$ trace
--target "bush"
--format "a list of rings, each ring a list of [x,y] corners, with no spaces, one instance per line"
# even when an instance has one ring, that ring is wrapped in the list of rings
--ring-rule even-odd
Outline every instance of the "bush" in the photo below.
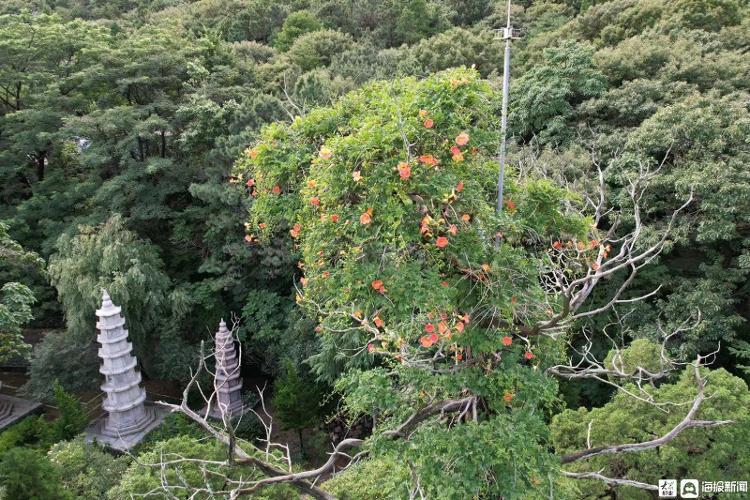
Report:
[[[128,466],[131,458],[127,456],[115,457],[110,453],[96,445],[87,443],[81,437],[71,441],[54,444],[48,453],[49,459],[59,472],[62,484],[75,498],[90,500],[104,498],[108,490],[118,483]]]
[[[275,47],[282,51],[288,50],[299,37],[307,33],[317,31],[323,28],[322,24],[309,12],[302,10],[290,14],[284,21],[281,31],[275,36],[274,41]]]
[[[146,435],[133,451],[135,455],[151,450],[161,442],[174,438],[181,437],[197,439],[207,436],[204,430],[182,413],[171,413],[165,417],[160,425]]]
[[[88,418],[86,413],[79,401],[71,395],[66,393],[58,381],[54,382],[54,396],[60,415],[51,425],[51,432],[53,441],[67,440],[71,439],[83,431],[88,423]]]
[[[0,454],[17,447],[46,447],[49,440],[49,425],[42,416],[28,416],[13,425],[0,433]]]
[[[27,448],[15,448],[4,453],[0,458],[0,482],[5,494],[5,498],[23,500],[65,500],[73,497],[62,488],[59,474],[51,462],[40,451]]]
[[[350,49],[353,44],[353,40],[349,35],[333,30],[322,30],[306,34],[298,38],[290,48],[287,53],[291,61],[298,66],[304,71],[309,71],[315,68],[323,66],[328,66],[335,55]]]

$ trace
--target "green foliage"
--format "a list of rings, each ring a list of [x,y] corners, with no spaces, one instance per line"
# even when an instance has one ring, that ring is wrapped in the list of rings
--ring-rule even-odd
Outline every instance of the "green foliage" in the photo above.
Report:
[[[274,394],[272,400],[272,404],[284,428],[300,431],[313,426],[320,420],[326,397],[322,389],[308,379],[300,375],[295,366],[288,360],[284,365],[284,371],[274,384]]]
[[[68,492],[62,489],[60,476],[47,457],[37,450],[24,448],[15,448],[6,452],[0,456],[0,486],[6,498],[37,500],[64,500],[73,498]]]
[[[445,13],[440,7],[440,5],[426,0],[408,0],[402,3],[402,8],[396,20],[395,30],[395,34],[399,42],[407,44],[411,44],[440,32],[447,28],[448,24]]]
[[[127,497],[132,494],[144,494],[156,488],[160,488],[161,482],[161,471],[147,464],[158,464],[163,456],[167,460],[176,458],[177,453],[185,458],[197,458],[208,460],[221,461],[226,457],[226,453],[220,444],[213,442],[198,441],[188,436],[178,436],[154,444],[153,449],[138,455],[138,460],[130,464],[117,485],[108,491],[107,498],[114,500]],[[204,478],[197,463],[186,462],[167,468],[165,472],[168,484],[178,485],[177,478],[189,485],[197,486],[204,484]],[[210,485],[216,489],[221,489],[221,483],[219,479],[208,476]],[[209,470],[222,471],[226,469],[220,466],[209,466]],[[187,498],[187,494],[182,492],[178,498]]]
[[[71,395],[66,393],[58,381],[55,381],[53,388],[55,401],[59,414],[58,418],[51,424],[51,431],[54,437],[53,441],[67,440],[71,439],[83,431],[88,423],[88,418],[86,413],[79,401]]]
[[[288,51],[299,37],[305,34],[320,30],[323,26],[310,12],[304,11],[297,11],[292,13],[285,19],[281,31],[274,37],[274,46],[282,51]]]
[[[197,424],[181,413],[171,413],[164,418],[160,425],[146,435],[144,439],[138,444],[134,451],[136,455],[146,451],[150,451],[161,442],[167,441],[173,438],[181,437],[199,440],[206,436],[205,431],[200,428]]]
[[[24,447],[45,448],[50,444],[48,440],[49,432],[49,426],[42,416],[31,416],[26,417],[0,433],[0,455],[16,448]]]
[[[74,498],[87,499],[98,499],[105,498],[107,491],[118,483],[121,477],[125,472],[130,461],[128,456],[115,457],[109,452],[93,444],[86,443],[81,437],[71,441],[65,441],[54,444],[48,453],[49,460],[59,472],[60,480],[65,491],[71,494]]]
[[[209,487],[216,491],[221,491],[224,481],[216,474],[205,474],[198,463],[187,461],[170,465],[163,471],[148,464],[158,464],[162,459],[191,458],[220,462],[226,460],[226,450],[216,441],[199,441],[187,436],[179,436],[153,444],[153,449],[139,454],[138,459],[130,464],[118,484],[109,490],[106,498],[117,500],[128,497],[133,494],[145,494],[149,492],[162,490],[162,473],[167,485],[176,487],[170,492],[177,498],[187,498],[191,495],[178,485],[184,484],[195,487]],[[237,480],[241,478],[246,481],[259,476],[259,472],[238,466],[224,466],[216,464],[205,464],[207,470],[227,475],[231,479]],[[295,498],[294,489],[283,485],[266,488],[254,495],[262,499],[281,499]]]
[[[302,71],[308,71],[321,66],[328,66],[334,56],[349,49],[352,44],[352,40],[349,35],[333,30],[322,30],[309,33],[298,37],[288,51],[287,54],[291,61],[302,69]]]
[[[573,106],[588,98],[597,97],[605,90],[603,75],[594,68],[592,60],[593,49],[585,45],[574,43],[565,43],[559,47],[544,49],[544,62],[525,73],[513,83],[510,121],[512,125],[512,130],[526,140],[537,134],[541,142],[561,143],[568,139],[570,133],[566,125],[573,116]]]
[[[101,286],[131,280],[112,296],[124,304],[136,348],[148,375],[184,380],[195,359],[196,347],[231,311],[243,313],[242,338],[249,362],[276,376],[284,373],[281,359],[300,367],[311,357],[316,374],[328,380],[342,379],[345,410],[377,417],[376,434],[434,397],[456,397],[464,386],[491,402],[489,415],[502,425],[530,429],[530,455],[508,436],[493,444],[484,419],[455,432],[487,448],[459,450],[435,421],[426,422],[415,449],[371,448],[371,458],[330,483],[336,492],[354,497],[401,496],[413,476],[404,459],[417,463],[416,475],[433,478],[436,465],[482,485],[474,492],[435,480],[448,496],[529,496],[582,497],[568,482],[546,476],[554,461],[545,450],[548,433],[536,417],[557,412],[555,384],[529,374],[518,342],[502,348],[505,375],[486,378],[478,371],[458,379],[403,372],[390,381],[374,368],[426,360],[435,350],[420,346],[425,324],[445,322],[454,338],[438,342],[451,363],[496,352],[505,329],[487,327],[487,315],[546,317],[545,297],[536,273],[551,240],[581,233],[589,221],[569,220],[559,207],[580,202],[557,185],[582,189],[595,177],[591,157],[615,171],[606,178],[609,202],[622,205],[627,175],[642,166],[663,164],[643,202],[642,219],[648,239],[665,225],[672,209],[694,191],[695,200],[679,220],[664,253],[640,272],[629,298],[661,288],[650,302],[619,306],[626,328],[608,332],[624,341],[623,364],[659,364],[652,341],[699,311],[704,321],[669,344],[669,355],[686,360],[721,345],[717,363],[738,374],[750,357],[747,271],[750,267],[747,178],[750,9],[744,0],[575,0],[513,3],[513,23],[524,35],[512,45],[509,196],[516,208],[495,218],[493,210],[501,42],[491,30],[506,25],[504,2],[423,0],[276,2],[272,0],[159,0],[105,2],[10,0],[0,6],[0,213],[11,227],[0,226],[0,356],[23,354],[20,332],[23,325],[63,327],[61,307],[31,251],[58,263],[52,280],[67,290],[60,296],[70,329],[47,334],[34,353],[31,393],[48,396],[56,377],[67,390],[93,387],[98,379],[92,316]],[[52,433],[44,422],[29,418],[0,435],[0,445],[49,447]],[[454,471],[444,457],[475,453],[492,463],[520,471],[518,483],[483,483],[471,458]],[[569,404],[606,407],[611,390],[596,383],[563,385]],[[368,86],[368,81],[416,76],[471,64],[488,83],[462,75]],[[258,171],[256,198],[231,171],[231,163],[251,144],[259,143],[257,160],[242,159],[240,170]],[[120,214],[119,246],[93,242],[112,214]],[[560,345],[532,342],[540,368],[567,354]],[[604,304],[626,276],[600,282],[590,305]],[[609,317],[587,323],[602,358],[611,345],[600,334]],[[461,130],[471,137],[459,163],[448,150]],[[367,87],[326,110],[309,111],[363,85]],[[396,169],[400,160],[410,160],[411,178],[402,182]],[[441,161],[436,171],[416,159],[425,152]],[[498,230],[507,236],[499,253],[490,242]],[[418,109],[428,110],[435,127],[426,129]],[[278,199],[265,192],[276,182],[285,189]],[[373,208],[370,225],[358,224],[366,209]],[[333,152],[331,160],[317,158],[323,145]],[[512,405],[501,402],[505,391],[515,391]],[[300,236],[292,243],[288,232],[300,223]],[[441,251],[434,243],[441,235],[450,241]],[[371,287],[376,278],[384,282],[383,295]],[[623,213],[622,230],[632,224],[632,214]],[[339,223],[319,220],[321,214],[339,216]],[[509,465],[499,446],[519,460]],[[241,241],[246,230],[256,237],[252,244]],[[118,265],[107,268],[105,254],[114,256]],[[461,337],[455,326],[471,317]],[[425,214],[429,235],[418,232]],[[651,461],[655,472],[672,468]],[[638,494],[618,487],[618,497]],[[295,285],[303,307],[294,307]],[[433,465],[423,459],[441,450]],[[170,432],[191,433],[177,423]],[[287,122],[259,132],[268,122]],[[249,209],[253,225],[242,228]],[[465,209],[471,221],[456,220]]]
[[[408,467],[396,457],[388,456],[381,456],[376,459],[363,461],[356,464],[324,483],[324,488],[342,500],[389,498],[401,498],[408,497],[409,493],[408,485],[410,477]]]
[[[4,282],[0,288],[0,363],[15,357],[28,355],[30,348],[24,341],[21,328],[33,318],[31,306],[37,301],[29,287],[16,281],[4,281],[11,277],[35,269],[41,269],[44,263],[35,253],[26,251],[8,235],[9,226],[0,221],[0,277]]]
[[[720,369],[702,372],[702,376],[707,377],[706,398],[695,418],[706,420],[732,420],[732,424],[709,429],[688,429],[662,447],[641,452],[612,456],[604,455],[572,464],[571,470],[579,471],[602,470],[602,475],[622,477],[652,484],[664,476],[700,477],[707,481],[714,481],[729,477],[740,477],[750,466],[747,455],[741,451],[750,443],[750,392],[743,381]],[[666,412],[651,404],[636,400],[624,393],[619,393],[608,403],[601,408],[566,410],[552,420],[552,437],[555,448],[560,453],[585,449],[589,430],[591,447],[650,440],[665,434],[684,418],[688,406],[682,405]],[[657,403],[691,402],[696,393],[696,383],[692,367],[687,367],[674,383],[664,384],[656,388],[645,388]],[[588,481],[581,484],[584,497],[594,496],[604,493],[606,486],[598,481]],[[623,488],[623,498],[644,498],[642,491]]]

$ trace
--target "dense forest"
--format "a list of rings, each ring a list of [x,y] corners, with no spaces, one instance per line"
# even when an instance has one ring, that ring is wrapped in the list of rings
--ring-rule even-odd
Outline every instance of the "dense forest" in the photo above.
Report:
[[[516,0],[509,11],[513,27],[506,178],[501,210],[496,210],[506,2],[497,0],[3,0],[0,14],[0,363],[24,367],[16,396],[43,402],[55,411],[27,417],[0,432],[0,499],[238,498],[656,498],[658,480],[750,481],[750,285],[750,4],[745,0]],[[93,417],[84,403],[100,391],[97,318],[104,288],[122,309],[146,387],[173,395],[167,420],[127,454],[120,454],[80,436]],[[211,422],[197,413],[211,384],[213,335],[224,318],[237,342],[248,412]]]

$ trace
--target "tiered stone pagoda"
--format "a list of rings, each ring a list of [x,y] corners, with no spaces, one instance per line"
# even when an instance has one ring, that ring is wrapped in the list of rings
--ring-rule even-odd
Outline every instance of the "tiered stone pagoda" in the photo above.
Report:
[[[243,408],[242,395],[242,380],[240,376],[239,362],[232,332],[227,329],[227,325],[222,318],[215,339],[215,361],[214,394],[209,403],[208,416],[219,420],[225,414],[231,418],[241,413]]]
[[[152,429],[158,425],[166,412],[145,404],[146,393],[141,384],[141,373],[136,369],[137,359],[131,354],[132,345],[128,340],[128,333],[120,307],[114,305],[107,292],[103,291],[102,307],[95,312],[99,319],[96,326],[100,333],[96,338],[101,347],[98,352],[102,362],[100,370],[106,380],[101,387],[105,394],[102,407],[108,414],[95,422],[87,432],[87,437],[90,441],[94,439],[105,443],[116,449],[125,450],[135,445]]]

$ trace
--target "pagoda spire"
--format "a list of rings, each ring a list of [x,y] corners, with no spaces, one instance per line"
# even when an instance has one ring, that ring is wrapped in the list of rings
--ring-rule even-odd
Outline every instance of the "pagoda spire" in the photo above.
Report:
[[[221,419],[225,414],[231,418],[242,411],[242,381],[240,377],[240,367],[232,333],[228,328],[224,320],[222,319],[215,337],[215,348],[214,355],[216,364],[214,378],[214,395],[209,404],[209,416],[216,419]]]
[[[101,346],[97,353],[102,361],[99,372],[104,375],[105,382],[100,386],[105,395],[102,405],[108,416],[95,424],[89,436],[102,441],[117,449],[128,449],[136,443],[152,428],[158,424],[160,419],[153,407],[145,405],[146,393],[141,384],[141,374],[136,368],[138,359],[131,354],[132,344],[128,340],[128,331],[125,327],[125,319],[121,313],[121,307],[114,305],[107,291],[103,290],[101,308],[95,312],[98,319],[96,326],[99,331],[97,341]]]

